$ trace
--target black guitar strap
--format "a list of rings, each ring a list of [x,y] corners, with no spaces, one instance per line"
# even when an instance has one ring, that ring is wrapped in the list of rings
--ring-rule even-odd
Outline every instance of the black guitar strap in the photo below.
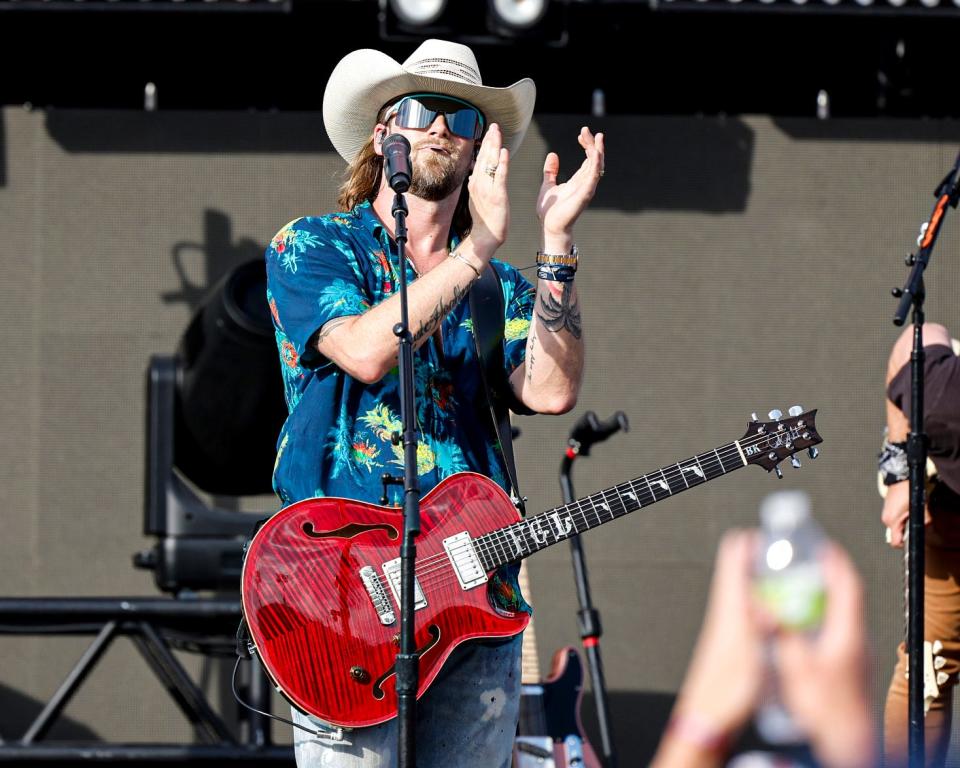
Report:
[[[513,500],[521,513],[526,514],[518,483],[512,441],[513,437],[510,416],[511,408],[520,413],[531,413],[515,397],[506,379],[503,342],[504,338],[505,308],[500,280],[494,268],[489,264],[482,270],[480,278],[475,281],[469,293],[469,305],[475,343],[480,365],[481,378],[495,430],[504,457],[510,483]]]

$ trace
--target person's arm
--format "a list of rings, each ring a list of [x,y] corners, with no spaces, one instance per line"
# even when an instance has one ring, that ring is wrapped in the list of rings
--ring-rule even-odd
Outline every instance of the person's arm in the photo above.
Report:
[[[524,405],[539,413],[562,413],[571,410],[576,403],[582,379],[584,354],[581,309],[575,281],[563,282],[539,279],[524,362],[511,374],[510,382],[516,396]],[[567,182],[558,185],[559,159],[555,153],[549,153],[544,163],[543,180],[537,202],[537,211],[542,223],[543,253],[559,255],[569,254],[574,241],[573,230],[574,224],[593,196],[603,171],[604,161],[604,138],[602,132],[594,136],[585,126],[577,138],[586,156],[580,167]]]
[[[454,251],[458,258],[449,258],[412,283],[408,289],[408,320],[415,347],[419,346],[437,330],[446,316],[467,296],[470,286],[506,239],[509,222],[509,202],[507,190],[509,151],[502,147],[502,135],[498,125],[492,123],[480,146],[468,184],[468,188],[473,225],[470,233]],[[334,319],[323,326],[315,340],[318,351],[356,379],[369,383],[377,381],[397,364],[398,346],[392,329],[400,319],[400,298],[398,293],[360,315]],[[494,177],[485,172],[487,167],[498,167]]]
[[[739,530],[726,533],[719,546],[703,625],[668,725],[653,761],[652,768],[709,768],[725,763],[728,748],[750,718],[758,700],[763,674],[762,634],[751,600],[750,580],[752,557],[757,545],[757,532]]]
[[[862,586],[858,574],[846,553],[833,543],[826,545],[822,560],[827,600],[823,623],[816,637],[776,627],[752,596],[751,570],[758,543],[757,531],[733,531],[726,534],[720,544],[704,622],[669,724],[653,761],[652,768],[711,768],[725,763],[726,749],[748,722],[759,704],[765,664],[764,642],[771,641],[783,703],[807,737],[817,759],[824,768],[871,768],[876,765],[875,734],[867,696]]]
[[[318,351],[351,376],[366,383],[377,382],[398,363],[398,341],[392,329],[400,320],[400,295],[396,294],[361,314],[334,318],[322,326],[314,341]],[[415,349],[424,343],[440,326],[443,320],[467,295],[476,274],[472,268],[458,258],[449,258],[408,286],[408,318]],[[480,270],[490,258],[478,255],[473,243],[467,237],[455,251]]]
[[[909,481],[905,479],[887,486],[881,518],[889,532],[889,545],[899,548],[903,546],[903,537],[907,520],[909,516]],[[913,341],[913,327],[906,329],[895,342],[888,360],[885,384],[888,389],[892,381],[910,361]],[[891,443],[904,443],[908,438],[910,427],[908,416],[902,412],[898,406],[887,397],[885,402],[887,430],[887,440]],[[938,324],[926,323],[923,329],[923,347],[943,345],[951,347],[951,337],[946,327]],[[928,508],[925,512],[926,523],[931,522]]]

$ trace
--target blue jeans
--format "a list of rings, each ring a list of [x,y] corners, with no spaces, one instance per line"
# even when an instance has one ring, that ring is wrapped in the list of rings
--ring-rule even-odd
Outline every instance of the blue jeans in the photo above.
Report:
[[[519,713],[521,639],[520,635],[511,639],[494,643],[468,642],[456,649],[443,667],[432,685],[417,703],[416,760],[418,768],[509,768]],[[395,718],[383,724],[344,732],[343,741],[315,737],[297,728],[293,730],[297,768],[394,768],[397,764],[398,732]],[[294,721],[315,729],[317,725],[307,715],[293,709]]]

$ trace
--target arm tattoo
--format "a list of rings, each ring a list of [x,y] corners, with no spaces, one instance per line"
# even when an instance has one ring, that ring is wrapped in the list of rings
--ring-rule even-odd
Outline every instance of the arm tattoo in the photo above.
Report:
[[[342,317],[334,318],[323,325],[316,339],[316,345],[318,348],[330,334],[334,330],[341,325],[349,320],[351,316],[344,316]]]
[[[529,347],[526,359],[526,377],[528,382],[532,382],[534,362],[535,362],[534,351],[536,347],[536,335],[535,326],[531,328],[530,334]]]
[[[555,333],[565,329],[576,339],[580,339],[582,331],[581,315],[577,298],[571,301],[572,291],[569,283],[564,283],[559,303],[549,291],[541,295],[541,308],[537,311],[537,315],[547,330]]]
[[[423,338],[433,333],[444,319],[454,307],[456,307],[467,294],[467,290],[459,285],[454,285],[453,290],[453,295],[450,301],[445,305],[441,298],[440,301],[425,321],[421,321],[420,327],[414,335],[413,340],[415,344]]]

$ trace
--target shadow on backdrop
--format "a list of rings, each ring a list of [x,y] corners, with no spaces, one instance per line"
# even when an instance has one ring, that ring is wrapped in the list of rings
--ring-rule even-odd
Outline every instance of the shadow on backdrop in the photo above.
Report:
[[[747,206],[755,141],[753,130],[740,120],[731,118],[647,117],[610,116],[599,118],[564,114],[536,122],[549,151],[556,151],[561,159],[561,181],[569,177],[579,165],[576,137],[582,125],[604,132],[608,160],[604,178],[589,206],[633,212],[643,210],[671,210],[716,213],[743,212]]]
[[[839,119],[817,120],[798,118],[778,118],[773,120],[774,124],[787,135],[797,140],[830,141],[858,141],[936,143],[944,142],[960,145],[960,123],[947,120],[929,120],[907,119],[901,120],[881,119]]]
[[[7,179],[6,164],[6,156],[7,152],[6,145],[6,137],[4,115],[3,110],[0,110],[0,189],[5,188]]]
[[[162,301],[166,304],[184,303],[193,312],[197,310],[212,288],[232,270],[245,262],[262,259],[266,247],[246,237],[233,243],[231,218],[219,210],[205,209],[204,214],[204,239],[202,243],[179,242],[174,245],[171,255],[173,266],[181,282],[181,289],[161,294]],[[200,284],[192,282],[189,276],[192,254],[203,260],[203,280]]]
[[[188,153],[318,153],[334,152],[327,138],[321,113],[219,112],[145,112],[129,110],[48,110],[45,123],[49,136],[67,152]]]
[[[40,713],[45,704],[8,687],[0,683],[0,710],[3,714],[0,720],[0,738],[9,741],[20,739]],[[65,716],[59,716],[45,741],[101,741],[100,735]]]

